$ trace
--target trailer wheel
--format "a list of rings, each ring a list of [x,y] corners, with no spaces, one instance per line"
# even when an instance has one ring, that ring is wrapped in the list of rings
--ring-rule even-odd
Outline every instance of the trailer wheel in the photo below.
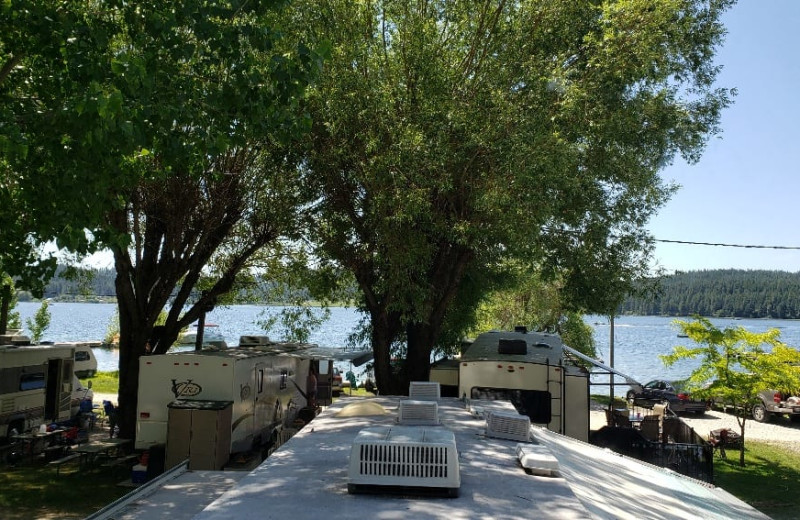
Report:
[[[261,452],[262,461],[268,458],[278,447],[278,434],[276,430],[273,430],[270,439]]]

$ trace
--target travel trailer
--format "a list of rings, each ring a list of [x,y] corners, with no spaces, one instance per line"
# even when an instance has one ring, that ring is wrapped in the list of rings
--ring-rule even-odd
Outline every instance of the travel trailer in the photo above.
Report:
[[[558,335],[532,332],[520,328],[514,331],[492,331],[481,334],[468,346],[459,359],[438,361],[431,366],[430,381],[440,382],[442,395],[451,395],[470,400],[507,400],[512,402],[520,413],[527,415],[534,424],[545,425],[548,429],[584,441],[588,441],[589,429],[589,372],[572,362],[565,354],[568,348],[563,345]]]
[[[9,439],[15,433],[23,433],[44,423],[63,421],[70,419],[72,415],[72,405],[75,377],[73,372],[74,358],[74,348],[69,346],[19,346],[8,345],[0,347],[0,439]]]
[[[202,426],[205,430],[214,429],[219,434],[205,445],[221,448],[226,462],[229,455],[275,444],[283,426],[295,420],[298,411],[307,405],[305,394],[310,361],[300,357],[307,344],[285,343],[273,343],[249,347],[179,352],[140,357],[140,362],[136,438],[136,449],[147,449],[157,445],[166,445],[167,467],[170,460],[183,460],[191,449],[190,438],[198,436],[198,431],[192,432],[190,422],[194,421],[199,429],[201,410],[213,426]],[[219,469],[217,454],[211,467],[196,469]],[[181,452],[181,457],[175,458],[175,452]]]
[[[64,346],[75,348],[74,362],[74,371],[76,376],[80,378],[92,377],[96,374],[98,364],[97,359],[92,349],[93,346],[100,346],[99,342],[92,343],[90,342],[65,342],[61,343],[55,343],[55,346]]]

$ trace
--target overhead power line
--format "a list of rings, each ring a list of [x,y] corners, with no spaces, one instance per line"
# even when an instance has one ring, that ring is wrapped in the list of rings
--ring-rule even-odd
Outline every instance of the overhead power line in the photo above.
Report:
[[[800,246],[784,246],[762,245],[738,244],[721,243],[701,242],[677,240],[659,239],[655,239],[656,242],[667,243],[672,243],[690,245],[700,245],[707,246],[726,247],[737,248],[760,249],[791,250],[800,250]]]

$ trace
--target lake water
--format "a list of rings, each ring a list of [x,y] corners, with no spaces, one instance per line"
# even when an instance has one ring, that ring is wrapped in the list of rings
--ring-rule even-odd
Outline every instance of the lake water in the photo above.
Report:
[[[676,345],[691,346],[686,338],[678,338],[673,318],[642,316],[625,316],[615,319],[615,368],[641,382],[657,378],[678,379],[688,376],[695,364],[688,360],[666,369],[657,356],[670,353]],[[53,341],[99,341],[105,336],[116,311],[116,304],[50,303],[51,324],[42,339]],[[229,344],[237,345],[239,336],[265,334],[257,322],[264,320],[264,312],[275,313],[279,308],[259,305],[241,305],[215,308],[207,317],[207,323],[216,323]],[[348,343],[348,337],[358,325],[361,315],[351,308],[332,308],[330,319],[311,335],[310,341],[326,347],[345,347]],[[757,320],[711,319],[716,327],[730,327],[741,326],[755,332],[762,332],[772,328],[779,328],[782,342],[800,348],[800,320]],[[609,323],[604,317],[589,316],[585,319],[593,328],[599,355],[605,362],[609,361]],[[116,370],[118,363],[117,350],[95,349],[100,371]],[[17,305],[24,326],[26,319],[32,317],[39,308],[39,303],[22,302]],[[607,393],[607,388],[594,386],[592,393]],[[622,396],[627,390],[627,386],[618,386],[615,393]],[[607,382],[607,377],[592,376],[595,383]],[[359,378],[364,378],[360,370],[354,370]],[[351,368],[345,364],[339,367],[345,371]],[[269,335],[274,339],[279,340],[273,333]]]

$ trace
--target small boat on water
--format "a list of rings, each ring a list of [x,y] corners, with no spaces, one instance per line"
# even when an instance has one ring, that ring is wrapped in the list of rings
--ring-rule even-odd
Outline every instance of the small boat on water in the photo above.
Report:
[[[227,346],[225,340],[224,335],[221,333],[218,324],[206,323],[203,330],[203,343],[223,347],[223,348]],[[192,324],[187,331],[182,333],[179,337],[177,343],[181,345],[192,345],[196,344],[197,338],[198,328],[197,324]]]

